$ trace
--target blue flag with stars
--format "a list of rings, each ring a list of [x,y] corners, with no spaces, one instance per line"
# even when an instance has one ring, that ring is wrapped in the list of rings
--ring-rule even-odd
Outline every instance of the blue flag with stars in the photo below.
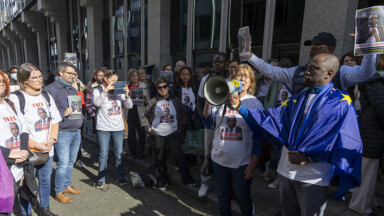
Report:
[[[307,115],[303,115],[307,102],[308,96],[313,89],[309,89],[294,95],[282,103],[281,107],[275,107],[264,111],[252,110],[249,112],[242,107],[239,112],[245,118],[252,129],[260,134],[266,141],[277,144],[283,144],[288,150],[301,152],[308,156],[314,162],[323,162],[328,163],[334,166],[334,173],[340,176],[340,184],[338,190],[333,196],[340,200],[349,189],[359,186],[361,182],[362,141],[361,141],[356,113],[351,100],[347,93],[334,88],[331,81],[320,91],[307,111]],[[254,118],[250,121],[249,114]]]

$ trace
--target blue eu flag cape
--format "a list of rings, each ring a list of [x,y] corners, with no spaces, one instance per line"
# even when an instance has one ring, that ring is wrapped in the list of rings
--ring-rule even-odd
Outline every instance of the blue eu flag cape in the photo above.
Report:
[[[361,182],[362,141],[361,141],[356,113],[350,98],[346,92],[335,89],[331,81],[320,91],[312,103],[307,112],[300,128],[300,125],[309,94],[315,89],[309,89],[294,95],[288,99],[279,107],[274,107],[264,111],[252,110],[249,113],[243,106],[239,112],[243,116],[253,130],[259,134],[267,141],[276,144],[283,144],[289,151],[299,151],[306,155],[314,162],[323,162],[328,163],[334,166],[334,173],[340,177],[340,182],[338,190],[333,196],[340,200],[344,198],[343,195],[350,189],[359,186]]]

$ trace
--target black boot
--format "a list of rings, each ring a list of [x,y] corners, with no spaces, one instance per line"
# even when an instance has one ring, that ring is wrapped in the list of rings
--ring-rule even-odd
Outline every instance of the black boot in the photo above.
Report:
[[[57,216],[57,215],[53,213],[49,210],[49,206],[47,207],[40,207],[39,212],[39,216]]]

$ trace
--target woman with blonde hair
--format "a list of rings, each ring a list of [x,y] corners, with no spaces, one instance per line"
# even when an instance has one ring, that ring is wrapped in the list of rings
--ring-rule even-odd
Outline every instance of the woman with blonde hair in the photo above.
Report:
[[[129,129],[128,140],[128,144],[131,155],[141,160],[144,156],[145,143],[145,134],[144,130],[141,125],[141,119],[143,114],[149,98],[148,87],[146,83],[139,81],[139,72],[135,69],[131,68],[128,72],[129,83],[128,87],[134,104],[132,109],[128,110],[128,125]],[[137,141],[136,132],[138,133],[139,137],[139,141]]]
[[[213,106],[211,112],[211,105],[206,100],[203,115],[203,120],[206,128],[211,128],[211,121],[215,121],[217,126],[214,132],[214,137],[212,143],[212,151],[211,155],[213,172],[216,187],[216,191],[219,202],[220,215],[227,215],[231,210],[232,190],[240,207],[242,215],[252,215],[253,207],[250,191],[252,179],[254,174],[258,157],[261,153],[262,143],[254,135],[246,122],[242,118],[237,111],[227,108],[224,110],[225,105],[217,106]],[[256,78],[251,68],[246,64],[240,64],[231,78],[240,81],[243,86],[241,92],[236,97],[240,97],[242,105],[250,109],[255,109],[264,110],[261,102],[253,95],[256,87]],[[219,125],[223,111],[226,111],[220,126]]]

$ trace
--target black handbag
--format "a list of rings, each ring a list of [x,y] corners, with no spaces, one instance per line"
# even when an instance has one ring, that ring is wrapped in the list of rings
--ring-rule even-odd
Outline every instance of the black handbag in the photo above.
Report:
[[[47,151],[46,153],[30,151],[30,154],[29,161],[33,166],[42,165],[46,163],[49,159],[49,154]]]

